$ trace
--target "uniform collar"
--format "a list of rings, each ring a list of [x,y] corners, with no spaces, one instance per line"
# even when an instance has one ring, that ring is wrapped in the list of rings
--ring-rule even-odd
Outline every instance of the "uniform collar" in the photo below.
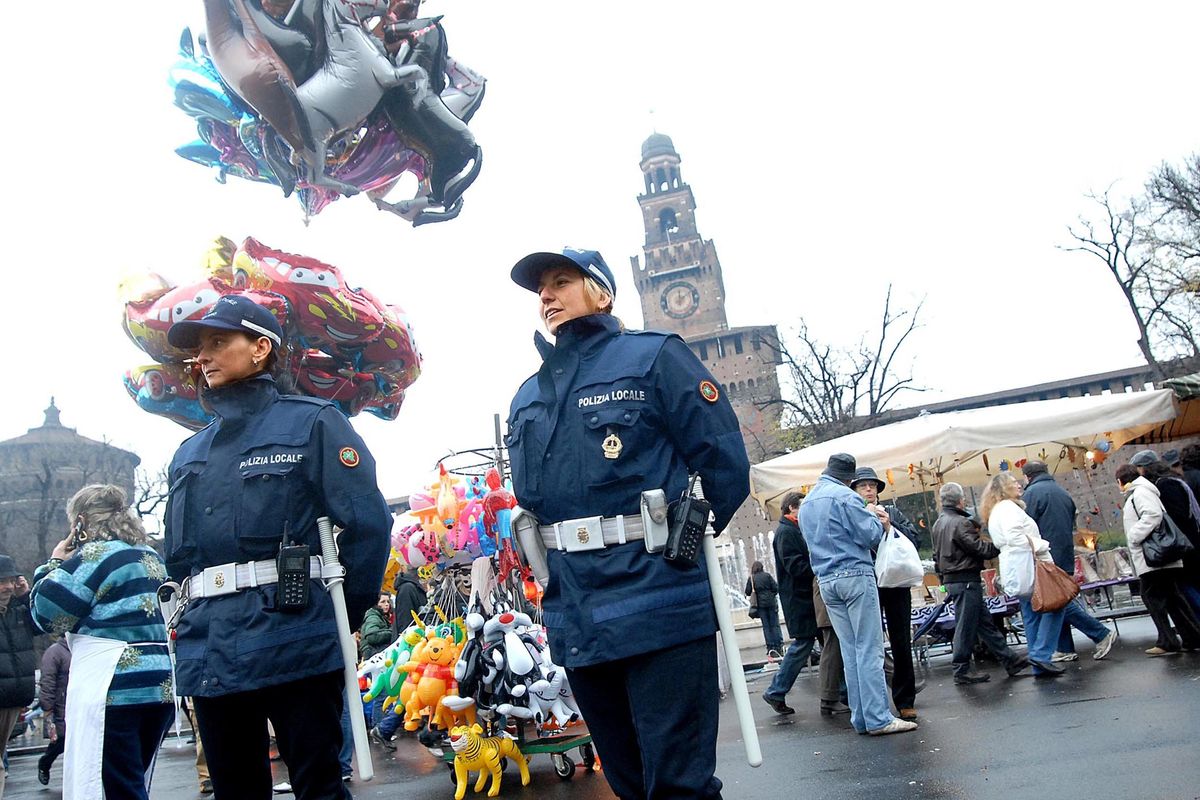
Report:
[[[598,313],[567,321],[561,325],[553,345],[539,332],[535,333],[534,344],[544,361],[548,361],[556,352],[565,352],[576,348],[585,349],[594,343],[620,332],[620,323],[612,314]]]
[[[261,373],[253,377],[206,393],[205,400],[219,417],[225,422],[237,421],[253,415],[261,411],[278,397],[278,391],[273,378],[269,374]]]

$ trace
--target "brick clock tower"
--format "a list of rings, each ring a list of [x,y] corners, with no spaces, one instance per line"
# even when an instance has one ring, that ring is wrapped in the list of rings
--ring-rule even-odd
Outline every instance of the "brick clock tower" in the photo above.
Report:
[[[779,405],[759,409],[761,402],[781,397],[777,376],[778,357],[764,341],[777,341],[776,326],[730,327],[727,320],[722,269],[713,241],[701,238],[695,218],[696,202],[690,187],[684,182],[680,170],[681,160],[668,136],[656,132],[642,144],[640,164],[646,191],[637,198],[642,210],[645,235],[642,257],[631,257],[634,282],[640,297],[645,328],[679,333],[715,377],[737,413],[750,461],[756,463],[779,454]],[[763,519],[755,503],[748,499],[732,520],[728,531],[738,541],[773,528],[775,523]]]

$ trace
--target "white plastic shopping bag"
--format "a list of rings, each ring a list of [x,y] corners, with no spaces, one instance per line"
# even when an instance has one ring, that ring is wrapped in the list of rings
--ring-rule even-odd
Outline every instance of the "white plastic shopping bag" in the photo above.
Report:
[[[1030,549],[1017,546],[1003,548],[1000,554],[998,579],[1001,589],[1008,595],[1018,597],[1028,597],[1032,595],[1034,584],[1034,555]]]
[[[875,570],[878,586],[885,588],[904,587],[922,585],[924,578],[924,570],[917,549],[909,539],[894,528],[884,534],[876,553]]]

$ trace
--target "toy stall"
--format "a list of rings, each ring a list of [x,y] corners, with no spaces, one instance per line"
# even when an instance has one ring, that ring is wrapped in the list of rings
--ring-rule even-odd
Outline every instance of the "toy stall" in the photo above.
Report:
[[[490,779],[495,790],[507,765],[515,764],[523,785],[530,783],[529,763],[534,755],[547,754],[557,777],[570,781],[578,769],[588,772],[598,768],[598,761],[563,668],[553,658],[541,620],[541,589],[517,553],[512,530],[512,514],[517,502],[506,479],[502,447],[456,453],[439,463],[432,482],[409,496],[410,509],[395,521],[385,591],[401,567],[415,569],[420,580],[430,587],[428,604],[389,648],[362,663],[359,675],[365,704],[384,696],[384,707],[402,715],[404,729],[415,733],[431,754],[447,764],[461,800],[471,773],[477,773],[476,792]]]

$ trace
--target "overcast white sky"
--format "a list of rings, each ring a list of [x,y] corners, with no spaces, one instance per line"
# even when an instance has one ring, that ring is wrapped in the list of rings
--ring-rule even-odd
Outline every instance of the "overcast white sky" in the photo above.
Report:
[[[6,350],[0,440],[40,424],[49,396],[55,395],[66,425],[139,453],[151,469],[170,458],[185,429],[139,410],[121,387],[123,370],[149,361],[122,333],[115,285],[124,274],[153,270],[178,282],[196,280],[199,258],[212,236],[257,237],[271,246],[337,263],[348,280],[408,309],[426,360],[398,421],[354,420],[380,464],[380,488],[391,497],[417,489],[441,454],[491,442],[493,412],[505,413],[513,391],[538,364],[530,339],[537,324],[534,298],[507,281],[510,264],[528,251],[572,245],[599,248],[618,275],[617,313],[635,328],[642,323],[627,261],[641,246],[639,144],[655,129],[672,136],[696,196],[701,233],[715,240],[724,267],[730,325],[806,322],[821,338],[849,343],[875,322],[889,280],[905,300],[928,294],[924,328],[910,350],[918,379],[937,390],[905,404],[972,394],[1140,363],[1133,329],[1115,286],[1086,257],[1057,251],[1088,190],[1119,180],[1135,190],[1155,165],[1195,150],[1200,108],[1194,101],[1194,39],[1200,7],[1178,3],[921,3],[499,2],[430,0],[424,10],[444,14],[452,54],[489,78],[486,100],[471,125],[485,151],[485,165],[457,221],[415,229],[358,198],[339,201],[305,227],[298,205],[273,188],[231,180],[226,186],[172,151],[195,136],[190,119],[172,105],[166,78],[183,25],[203,28],[200,0],[110,5],[76,23],[0,25],[6,111],[0,133],[6,158],[6,304],[0,323]]]

